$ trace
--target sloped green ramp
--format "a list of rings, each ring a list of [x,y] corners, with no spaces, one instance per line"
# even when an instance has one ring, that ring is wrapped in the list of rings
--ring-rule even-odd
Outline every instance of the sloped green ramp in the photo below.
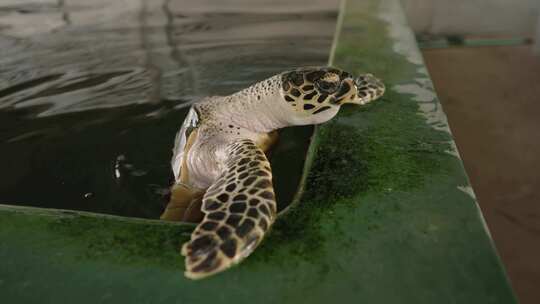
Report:
[[[215,277],[193,283],[182,276],[183,262],[177,250],[188,237],[192,226],[70,212],[3,206],[0,210],[0,291],[2,303],[413,303],[514,303],[515,299],[482,218],[428,75],[397,0],[358,0],[343,2],[332,64],[357,73],[370,72],[384,79],[388,89],[384,99],[362,108],[352,106],[345,108],[335,120],[316,128],[307,163],[304,195],[282,215],[264,244],[242,265]]]

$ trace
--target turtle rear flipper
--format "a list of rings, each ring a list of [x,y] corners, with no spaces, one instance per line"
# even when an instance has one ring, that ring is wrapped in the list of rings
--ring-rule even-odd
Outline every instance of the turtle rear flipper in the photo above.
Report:
[[[190,241],[183,246],[182,253],[186,258],[186,268],[185,275],[189,278],[196,279],[205,277],[222,271],[246,258],[258,245],[274,221],[276,214],[276,205],[274,192],[272,184],[272,175],[269,162],[261,149],[256,146],[251,140],[239,140],[232,143],[227,147],[228,155],[224,170],[217,179],[208,189],[203,199],[202,211],[205,215],[203,221],[197,226],[192,235]]]
[[[160,217],[161,220],[176,221],[181,221],[198,223],[203,218],[198,211],[198,207],[203,196],[204,192],[181,183],[177,183],[172,186],[170,200]]]

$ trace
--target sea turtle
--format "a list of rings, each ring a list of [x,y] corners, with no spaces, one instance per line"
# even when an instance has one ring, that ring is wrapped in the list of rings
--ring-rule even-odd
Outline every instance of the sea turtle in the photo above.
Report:
[[[217,96],[206,98],[192,106],[176,138],[172,166],[176,181],[171,190],[171,198],[161,218],[165,220],[200,222],[191,235],[191,240],[183,245],[181,252],[186,258],[186,269],[185,274],[188,278],[197,279],[220,272],[246,258],[258,245],[276,218],[276,204],[272,182],[272,173],[270,164],[265,154],[276,140],[276,130],[288,126],[316,124],[326,122],[335,116],[343,103],[365,104],[380,97],[384,92],[384,85],[369,73],[355,78],[349,73],[333,67],[306,67],[292,70],[276,75],[229,96]]]

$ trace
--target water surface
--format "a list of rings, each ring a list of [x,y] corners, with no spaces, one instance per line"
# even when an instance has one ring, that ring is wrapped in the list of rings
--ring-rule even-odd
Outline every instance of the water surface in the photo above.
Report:
[[[23,1],[5,0],[0,2],[0,203],[90,211],[119,215],[153,218],[158,217],[167,201],[168,189],[173,180],[170,164],[174,137],[191,103],[207,95],[227,95],[284,70],[297,66],[326,64],[337,17],[337,1],[230,1],[226,6],[220,1],[150,1],[130,0],[116,1],[94,0]],[[290,201],[297,187],[305,151],[309,142],[310,128],[292,128],[284,131],[271,159],[275,174],[276,191],[280,209]]]

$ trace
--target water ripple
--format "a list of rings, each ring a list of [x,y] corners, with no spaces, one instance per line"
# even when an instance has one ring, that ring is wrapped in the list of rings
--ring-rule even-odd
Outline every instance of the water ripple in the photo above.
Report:
[[[171,177],[169,162],[173,138],[190,104],[203,96],[229,94],[276,73],[294,66],[326,64],[337,15],[337,0],[265,0],[261,1],[233,0],[225,6],[219,0],[173,0],[155,1],[133,0],[3,0],[0,4],[0,169],[0,202],[82,210],[145,217],[156,217],[161,210]],[[119,154],[127,161],[117,163]]]

